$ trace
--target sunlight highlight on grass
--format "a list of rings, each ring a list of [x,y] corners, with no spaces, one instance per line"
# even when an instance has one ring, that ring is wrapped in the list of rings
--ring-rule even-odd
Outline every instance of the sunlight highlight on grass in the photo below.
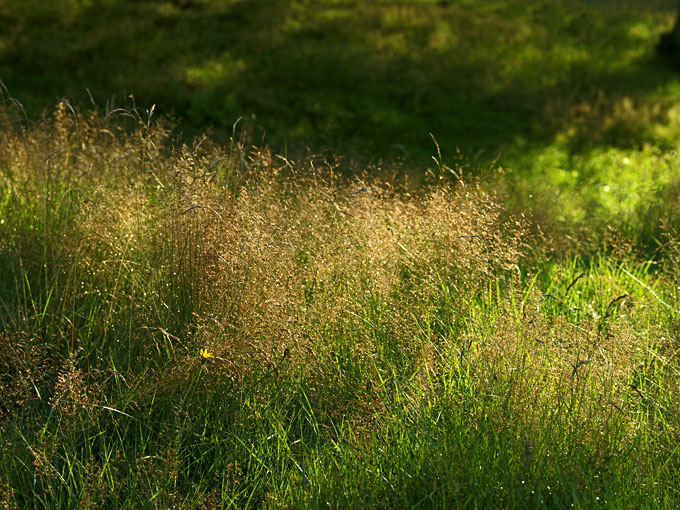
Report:
[[[535,224],[541,207],[527,202],[521,215],[512,214],[500,180],[465,179],[464,160],[453,170],[438,157],[429,184],[416,191],[407,183],[371,176],[341,177],[336,162],[316,156],[297,161],[245,143],[237,136],[225,147],[207,140],[176,146],[167,123],[138,108],[80,115],[64,100],[44,123],[0,130],[0,330],[0,499],[10,507],[225,508],[410,508],[416,505],[449,509],[464,500],[472,508],[542,508],[546,506],[678,506],[679,373],[676,336],[680,273],[677,229],[654,218],[627,229],[600,228],[597,217],[583,217],[580,228],[561,235],[558,218]],[[679,167],[674,154],[610,151],[581,162],[597,166],[603,179],[591,193],[619,195],[620,175],[645,183],[637,173]],[[661,246],[654,259],[647,258],[635,236],[654,226]],[[13,102],[0,115],[9,126],[21,122]]]

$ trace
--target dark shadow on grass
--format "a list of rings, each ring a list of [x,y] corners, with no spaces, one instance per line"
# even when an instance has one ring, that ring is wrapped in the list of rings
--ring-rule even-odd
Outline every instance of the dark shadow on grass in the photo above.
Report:
[[[406,155],[416,162],[426,162],[435,149],[428,133],[434,133],[443,150],[451,155],[458,146],[469,156],[485,150],[483,158],[493,158],[498,151],[521,140],[548,145],[561,136],[572,152],[583,152],[602,145],[636,146],[653,139],[648,126],[664,121],[664,104],[650,96],[676,77],[652,52],[656,36],[637,33],[665,15],[658,5],[612,9],[607,2],[491,2],[431,3],[406,1],[382,3],[355,1],[307,4],[290,0],[157,1],[76,3],[61,0],[69,9],[2,11],[2,24],[9,26],[0,55],[0,77],[34,116],[65,94],[83,105],[87,104],[86,86],[101,105],[115,93],[121,103],[126,90],[133,93],[139,106],[157,104],[161,113],[176,112],[189,135],[211,126],[217,139],[227,139],[235,120],[245,115],[254,130],[278,151],[333,148],[347,154],[380,157]]]

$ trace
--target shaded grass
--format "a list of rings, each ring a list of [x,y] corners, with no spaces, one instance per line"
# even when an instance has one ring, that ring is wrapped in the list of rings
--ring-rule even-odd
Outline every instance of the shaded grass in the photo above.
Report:
[[[663,149],[676,144],[678,128],[674,105],[678,97],[677,77],[652,51],[660,33],[672,24],[673,6],[663,2],[470,2],[402,1],[396,2],[267,0],[256,5],[238,0],[147,1],[101,2],[62,0],[42,5],[5,1],[0,17],[7,29],[0,40],[0,75],[15,97],[22,99],[33,117],[58,98],[68,96],[74,104],[90,105],[86,86],[100,105],[116,95],[120,105],[131,91],[144,109],[158,103],[165,113],[176,112],[192,135],[212,124],[218,137],[227,142],[233,122],[243,115],[278,153],[332,148],[368,160],[403,157],[423,167],[432,152],[429,134],[433,132],[450,158],[457,147],[486,165],[503,151],[505,164],[520,171],[528,148],[542,152],[556,142],[570,155],[613,147],[634,150],[648,143]]]
[[[136,109],[80,117],[62,102],[49,122],[24,128],[7,108],[2,117],[18,128],[0,130],[0,258],[0,384],[0,494],[6,506],[55,508],[456,507],[470,508],[625,507],[671,508],[678,505],[677,237],[669,226],[663,254],[653,263],[635,255],[624,234],[598,240],[605,249],[555,257],[549,236],[541,238],[527,219],[509,214],[499,194],[485,182],[441,180],[417,191],[372,177],[341,178],[333,162],[318,157],[295,161],[233,139],[225,148],[210,142],[174,146],[169,126]]]

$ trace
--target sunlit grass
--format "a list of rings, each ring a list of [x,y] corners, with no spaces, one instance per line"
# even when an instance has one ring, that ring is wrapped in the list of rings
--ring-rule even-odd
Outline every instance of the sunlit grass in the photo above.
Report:
[[[78,116],[63,102],[50,122],[2,131],[0,213],[0,498],[8,508],[252,508],[259,507],[454,508],[627,507],[673,508],[678,502],[678,391],[677,336],[679,264],[676,234],[670,225],[658,230],[663,248],[652,262],[636,249],[634,231],[600,230],[596,219],[584,220],[591,231],[571,231],[571,240],[550,236],[504,206],[499,182],[451,181],[441,160],[433,183],[417,190],[372,176],[341,178],[334,163],[318,157],[297,161],[244,145],[238,135],[223,148],[207,140],[188,146],[173,146],[169,129],[139,109]],[[643,165],[611,153],[606,157],[625,166]],[[675,155],[649,154],[654,157],[675,169]],[[6,121],[20,127],[11,105],[2,112]]]
[[[0,114],[0,508],[677,508],[680,504],[679,334],[680,278],[678,155],[680,80],[652,52],[659,33],[671,25],[673,6],[661,2],[560,2],[339,0],[242,2],[234,0],[0,2],[0,74],[3,84]],[[175,110],[179,121],[158,115]]]

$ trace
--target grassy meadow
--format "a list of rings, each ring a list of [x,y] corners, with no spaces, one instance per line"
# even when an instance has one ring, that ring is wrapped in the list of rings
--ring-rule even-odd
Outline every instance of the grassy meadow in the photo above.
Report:
[[[0,508],[96,509],[385,508],[677,508],[680,504],[680,185],[680,74],[653,52],[658,36],[672,24],[675,2],[559,1],[282,1],[197,0],[6,2],[0,5],[0,156]]]

